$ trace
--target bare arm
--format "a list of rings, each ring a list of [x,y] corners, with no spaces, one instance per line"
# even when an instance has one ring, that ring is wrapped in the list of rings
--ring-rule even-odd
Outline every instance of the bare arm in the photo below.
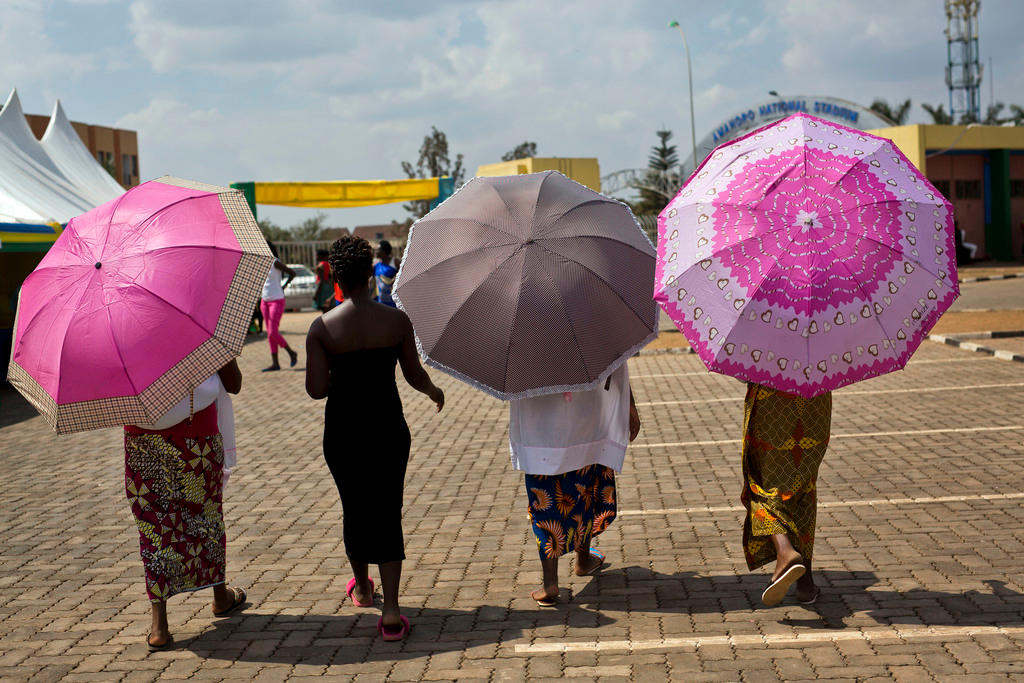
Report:
[[[629,410],[629,429],[630,435],[629,439],[631,443],[637,436],[641,428],[641,421],[636,406],[633,394],[630,387],[629,394],[629,399],[630,403]]]
[[[328,395],[330,378],[330,374],[328,357],[322,341],[327,332],[322,320],[319,316],[311,325],[307,334],[306,345],[306,368],[305,387],[308,395],[314,399],[324,398]]]
[[[219,377],[227,392],[237,395],[240,391],[242,383],[242,375],[235,359],[233,359],[218,370]]]
[[[443,391],[434,385],[429,375],[422,366],[416,349],[412,324],[408,317],[402,312],[403,336],[399,357],[399,361],[404,376],[409,385],[428,396],[436,405],[438,413],[443,407],[445,400]]]
[[[287,275],[287,280],[283,283],[283,287],[287,287],[288,284],[294,279],[296,275],[296,271],[280,261],[281,260],[277,260],[273,266]]]

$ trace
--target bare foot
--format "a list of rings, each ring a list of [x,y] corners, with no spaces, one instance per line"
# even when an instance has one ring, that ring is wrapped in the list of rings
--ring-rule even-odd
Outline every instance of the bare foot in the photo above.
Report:
[[[576,576],[587,576],[595,573],[604,563],[604,557],[599,554],[594,554],[592,549],[583,559],[577,553],[577,558],[575,572]]]
[[[354,601],[363,605],[372,605],[374,601],[374,587],[368,578],[364,584],[360,584],[357,580],[353,588],[351,597]],[[390,625],[385,619],[385,625],[390,626]]]
[[[384,607],[382,610],[382,623],[384,628],[389,631],[397,631],[403,627],[400,617],[400,609],[396,606],[394,607]]]
[[[556,603],[559,592],[559,588],[556,586],[539,588],[531,593],[531,597],[541,606],[552,606]]]
[[[777,554],[777,560],[772,578],[773,581],[779,578],[791,565],[801,563],[803,559],[800,553],[793,549],[788,552]]]
[[[159,648],[164,646],[170,641],[170,634],[169,629],[166,625],[162,627],[155,627],[151,629],[147,639],[148,644],[152,647]]]

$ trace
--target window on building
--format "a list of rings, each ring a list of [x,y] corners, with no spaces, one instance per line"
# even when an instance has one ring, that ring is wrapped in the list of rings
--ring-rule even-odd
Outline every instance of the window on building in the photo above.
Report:
[[[97,151],[97,159],[102,167],[116,180],[117,177],[113,153],[101,150]]]
[[[132,156],[127,154],[122,154],[121,163],[121,184],[127,186],[132,184]]]
[[[981,180],[956,180],[955,185],[956,199],[980,199],[982,195],[981,188]]]
[[[1010,197],[1016,198],[1020,198],[1024,197],[1024,179],[1011,179],[1010,184]]]
[[[379,241],[384,239],[384,233],[382,232],[378,232],[376,233],[375,234],[375,239]]]
[[[949,198],[950,196],[950,181],[946,180],[930,180],[935,187],[944,197]]]

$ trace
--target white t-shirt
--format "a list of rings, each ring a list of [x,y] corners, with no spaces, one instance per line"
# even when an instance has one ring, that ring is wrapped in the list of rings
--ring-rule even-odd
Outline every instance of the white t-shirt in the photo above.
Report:
[[[510,401],[510,450],[513,467],[530,474],[551,475],[573,471],[592,464],[600,464],[621,472],[629,437],[629,381],[627,364],[623,365],[611,374],[609,388],[600,387],[594,390],[566,394],[560,393]]]
[[[217,400],[223,386],[218,374],[214,374],[195,388],[192,393],[191,400],[192,415],[206,408]],[[162,430],[167,429],[189,418],[190,414],[190,395],[186,396],[173,406],[153,424],[149,425],[141,424],[136,426],[148,430]]]
[[[282,286],[282,271],[275,266],[279,261],[275,261],[275,265],[271,268],[263,287],[261,298],[266,301],[272,301],[286,298]]]

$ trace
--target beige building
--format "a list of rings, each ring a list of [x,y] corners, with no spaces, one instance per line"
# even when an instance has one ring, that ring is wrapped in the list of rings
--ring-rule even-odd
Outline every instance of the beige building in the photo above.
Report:
[[[89,151],[120,185],[127,189],[139,184],[140,177],[137,132],[133,131],[70,121],[71,124]],[[41,139],[50,121],[48,116],[25,114],[25,118],[37,139]]]
[[[530,157],[505,162],[501,162],[479,166],[476,172],[476,176],[504,176],[533,173],[549,170],[554,170],[597,192],[601,191],[600,169],[597,158]]]

